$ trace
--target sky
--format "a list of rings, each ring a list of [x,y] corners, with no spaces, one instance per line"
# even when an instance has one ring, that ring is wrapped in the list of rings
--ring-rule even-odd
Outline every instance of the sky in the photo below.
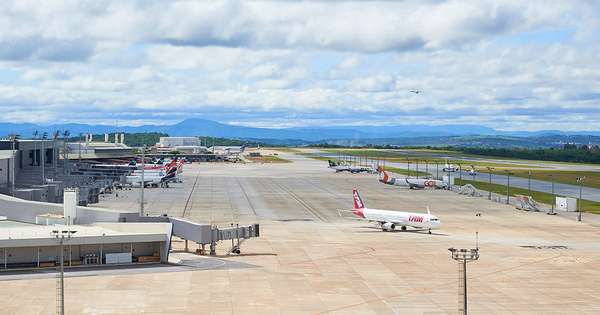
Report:
[[[0,6],[0,122],[49,124],[70,122],[120,125],[169,124],[194,117],[247,126],[278,127],[339,125],[478,124],[502,130],[600,130],[600,1],[572,0],[445,1],[441,0],[367,1],[114,1],[107,0],[71,1],[5,1]]]

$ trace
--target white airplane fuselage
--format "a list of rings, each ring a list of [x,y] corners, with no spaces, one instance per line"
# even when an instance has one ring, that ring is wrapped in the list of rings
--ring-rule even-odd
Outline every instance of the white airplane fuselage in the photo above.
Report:
[[[447,187],[447,185],[444,181],[432,179],[420,179],[408,177],[401,178],[397,178],[393,177],[386,171],[380,169],[379,176],[379,181],[386,184],[390,185],[403,186],[407,186],[413,189],[415,188],[420,189],[429,188],[438,189],[442,189]]]
[[[354,209],[353,212],[358,216],[370,221],[379,222],[385,230],[394,230],[395,228],[410,227],[424,229],[431,229],[429,230],[438,229],[441,225],[441,221],[436,216],[428,214],[409,212],[374,209],[365,208],[361,209]]]

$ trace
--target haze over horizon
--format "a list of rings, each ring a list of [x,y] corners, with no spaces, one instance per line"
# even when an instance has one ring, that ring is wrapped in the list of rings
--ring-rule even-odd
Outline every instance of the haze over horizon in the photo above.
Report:
[[[43,6],[33,1],[6,1],[0,8],[0,122],[48,124],[75,123],[113,125],[174,124],[186,118],[203,118],[236,125],[259,127],[283,127],[345,125],[474,124],[501,130],[539,130],[600,131],[600,2],[594,1],[345,1],[219,1],[209,2],[107,1],[47,1]]]

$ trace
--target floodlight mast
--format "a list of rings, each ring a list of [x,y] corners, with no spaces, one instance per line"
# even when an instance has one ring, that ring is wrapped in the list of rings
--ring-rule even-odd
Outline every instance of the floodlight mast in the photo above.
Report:
[[[16,169],[16,162],[17,158],[16,143],[20,135],[16,134],[11,134],[10,133],[9,138],[12,144],[12,163],[11,168],[12,166],[11,187],[11,193],[14,198],[15,195],[15,189]]]
[[[447,249],[451,252],[451,258],[459,262],[459,270],[462,275],[462,279],[459,278],[459,288],[462,287],[462,292],[460,292],[459,290],[459,297],[461,293],[462,293],[462,311],[459,307],[459,313],[461,310],[462,314],[467,315],[467,273],[466,266],[467,262],[476,261],[479,257],[479,250],[478,246],[474,249],[459,249],[451,248]]]
[[[59,241],[60,254],[60,258],[59,273],[57,280],[57,314],[61,315],[65,315],[64,298],[64,239],[66,238],[69,240],[73,234],[78,231],[70,230],[52,230],[51,234]]]
[[[577,178],[577,182],[579,185],[579,199],[577,204],[578,208],[577,222],[578,221],[580,222],[582,219],[581,215],[582,213],[582,192],[583,184],[586,178],[584,175],[583,177],[581,177]]]

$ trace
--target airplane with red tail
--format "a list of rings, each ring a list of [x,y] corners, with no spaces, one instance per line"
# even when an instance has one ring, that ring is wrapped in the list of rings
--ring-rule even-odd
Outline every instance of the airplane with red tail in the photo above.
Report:
[[[373,222],[378,222],[383,231],[393,231],[397,228],[403,231],[406,231],[408,227],[427,230],[431,235],[431,230],[441,228],[441,222],[439,218],[431,214],[429,208],[427,208],[427,214],[412,212],[408,212],[387,210],[373,209],[367,208],[361,198],[357,189],[353,189],[353,208],[351,211],[356,217]]]

